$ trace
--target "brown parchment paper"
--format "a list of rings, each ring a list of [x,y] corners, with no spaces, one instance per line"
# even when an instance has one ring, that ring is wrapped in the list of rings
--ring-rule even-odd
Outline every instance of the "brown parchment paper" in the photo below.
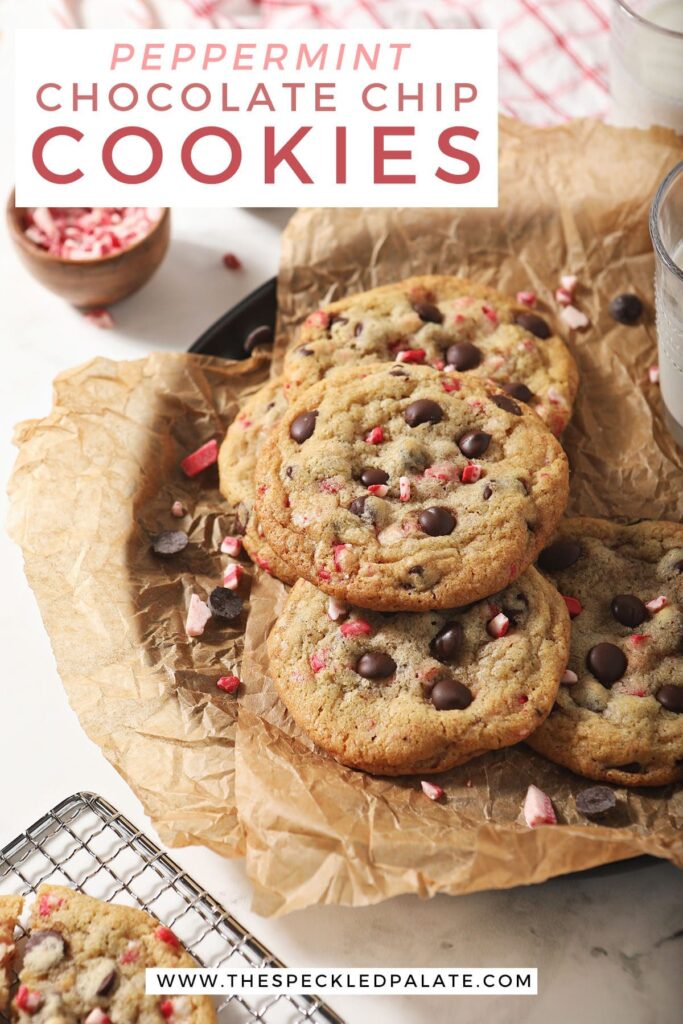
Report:
[[[268,360],[260,356],[239,364],[198,356],[159,354],[140,361],[117,363],[101,358],[61,375],[55,382],[53,411],[44,419],[19,425],[15,439],[20,451],[10,484],[11,509],[8,529],[23,549],[26,574],[35,593],[69,700],[83,727],[138,795],[164,842],[171,846],[198,842],[228,856],[242,851],[242,835],[234,800],[234,750],[237,702],[215,688],[217,676],[239,670],[246,612],[235,626],[209,625],[200,641],[186,638],[184,616],[192,591],[204,598],[221,578],[220,540],[234,528],[233,514],[220,499],[216,474],[208,471],[191,481],[179,470],[179,459],[212,437],[222,437],[238,406],[268,375]],[[162,560],[150,554],[150,536],[164,529],[187,529],[191,543],[182,555]],[[169,509],[176,498],[184,503],[189,514],[183,521],[172,517]]]
[[[68,696],[85,730],[132,786],[167,845],[201,843],[229,857],[245,852],[260,913],[280,913],[317,902],[364,905],[400,893],[462,892],[521,884],[646,852],[683,864],[681,792],[621,792],[615,818],[605,825],[586,825],[574,812],[572,796],[584,783],[522,748],[487,756],[445,775],[448,802],[437,806],[424,798],[415,779],[382,780],[346,769],[320,754],[293,728],[268,679],[264,642],[286,592],[279,582],[258,576],[242,621],[229,628],[210,625],[202,639],[189,642],[182,627],[190,593],[205,596],[220,578],[219,540],[235,525],[210,472],[189,482],[178,469],[179,458],[213,436],[222,437],[237,408],[269,374],[263,356],[238,364],[197,356],[159,354],[126,364],[99,359],[57,378],[52,413],[17,429],[18,458],[11,482],[10,531],[23,548],[27,575],[37,598]],[[280,281],[281,320],[276,362],[294,325],[325,298],[422,271],[462,272],[510,291],[532,287],[548,305],[561,271],[579,274],[578,304],[591,316],[592,328],[571,338],[583,375],[577,413],[567,438],[574,471],[572,510],[607,515],[680,517],[683,500],[681,457],[662,426],[658,391],[645,380],[655,352],[652,317],[641,328],[617,328],[605,312],[608,299],[630,287],[652,301],[652,260],[646,225],[648,206],[658,180],[681,156],[680,144],[667,132],[619,132],[585,122],[543,132],[504,121],[501,131],[501,208],[497,211],[300,211],[285,234]],[[563,825],[531,832],[521,823],[520,803],[531,780],[551,793]],[[179,525],[190,533],[191,543],[180,558],[162,562],[149,554],[149,535]],[[237,701],[215,690],[217,676],[240,668],[245,690]],[[190,510],[185,522],[169,516],[175,498]]]
[[[581,372],[580,398],[565,441],[573,471],[570,512],[624,518],[680,518],[683,511],[683,456],[664,428],[658,388],[648,382],[647,369],[657,360],[653,307],[653,258],[647,223],[650,203],[660,180],[683,155],[683,141],[667,131],[622,131],[587,121],[541,130],[502,120],[500,150],[500,206],[498,210],[332,209],[298,211],[284,234],[280,275],[280,326],[273,373],[302,318],[325,301],[414,274],[437,272],[464,274],[513,294],[521,288],[538,292],[541,313],[557,312],[553,294],[562,273],[578,274],[577,305],[589,315],[591,327],[577,333],[560,329],[575,353]],[[344,768],[314,750],[275,698],[263,644],[287,591],[277,581],[260,578],[253,592],[243,668],[246,685],[237,731],[237,803],[246,836],[247,868],[255,886],[255,906],[262,913],[281,913],[316,903],[366,904],[409,891],[424,896],[511,887],[649,852],[683,866],[683,794],[680,789],[620,791],[615,816],[603,824],[590,824],[575,811],[574,796],[589,784],[522,747],[487,755],[439,777],[448,795],[444,805],[425,800],[417,780],[378,779]],[[531,831],[522,821],[521,804],[531,781],[551,795],[562,825]],[[610,299],[624,291],[635,291],[645,299],[648,311],[640,327],[616,325],[606,310]]]

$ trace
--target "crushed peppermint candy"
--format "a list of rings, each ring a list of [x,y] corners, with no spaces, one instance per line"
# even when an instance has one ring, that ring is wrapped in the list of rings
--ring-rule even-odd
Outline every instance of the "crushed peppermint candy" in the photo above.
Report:
[[[110,1019],[104,1011],[99,1007],[94,1007],[85,1018],[84,1024],[110,1024]]]
[[[330,325],[330,314],[324,310],[320,309],[310,314],[306,321],[307,325],[320,327],[324,329]]]
[[[30,990],[27,985],[21,984],[18,989],[15,999],[15,1005],[17,1009],[32,1014],[36,1012],[42,1006],[43,1000],[42,994],[36,990]]]
[[[172,503],[171,509],[171,515],[177,518],[183,517],[187,514],[187,510],[181,501],[177,500]]]
[[[350,637],[368,635],[372,633],[372,627],[366,620],[358,619],[353,619],[343,623],[340,627],[340,631],[342,635]]]
[[[110,329],[114,327],[114,321],[109,311],[104,307],[99,307],[88,310],[83,314],[85,319],[95,326],[101,329]]]
[[[172,930],[163,925],[159,925],[156,929],[154,933],[155,938],[174,949],[180,949],[180,941]]]
[[[333,621],[337,621],[345,616],[348,611],[347,605],[343,602],[332,596],[328,599],[327,616]]]
[[[562,308],[560,315],[570,329],[579,329],[588,326],[589,322],[588,317],[581,311],[570,303]]]
[[[573,295],[577,285],[578,279],[576,275],[561,275],[560,282],[561,287]]]
[[[411,484],[409,478],[405,476],[399,477],[399,500],[404,502],[410,500],[411,496]]]
[[[192,594],[190,600],[185,626],[186,633],[190,637],[198,637],[202,635],[206,625],[211,617],[211,613],[207,603],[201,599],[198,595]]]
[[[442,386],[443,390],[447,393],[456,392],[461,390],[461,381],[454,379],[451,379],[442,381]]]
[[[367,486],[368,493],[374,496],[383,498],[387,495],[389,490],[388,485],[384,484],[372,484]]]
[[[530,828],[535,828],[544,824],[557,824],[557,818],[550,797],[532,783],[528,788],[523,807],[525,821]]]
[[[237,590],[241,581],[244,571],[243,566],[236,564],[231,564],[224,569],[223,580],[223,586],[228,589],[233,590]]]
[[[135,940],[130,940],[126,947],[120,955],[119,960],[121,964],[128,964],[136,962],[139,958],[140,954],[140,943]]]
[[[461,478],[462,483],[465,484],[477,482],[480,478],[482,473],[482,469],[480,466],[470,463],[463,468]]]
[[[561,595],[567,608],[570,618],[575,618],[583,611],[583,607],[578,599],[572,596]]]
[[[426,357],[426,351],[423,349],[406,349],[398,352],[396,356],[396,362],[403,363],[423,363]]]
[[[220,547],[220,551],[233,557],[237,557],[240,555],[242,547],[242,540],[240,537],[230,536],[226,536],[223,540]]]
[[[437,801],[444,797],[445,793],[444,789],[439,785],[426,780],[421,780],[420,784],[423,792],[430,800]]]
[[[320,651],[322,652],[315,652],[310,656],[309,663],[313,672],[316,673],[327,666],[327,652]]]
[[[535,292],[527,290],[517,291],[516,298],[517,302],[529,308],[535,308],[537,301],[537,297]]]
[[[55,910],[60,909],[64,902],[64,898],[51,893],[41,895],[39,900],[38,909],[39,915],[42,917],[47,917]]]
[[[207,468],[217,462],[218,456],[218,445],[216,440],[212,439],[193,452],[188,455],[181,461],[180,465],[184,473],[189,477],[194,477]]]
[[[487,624],[487,633],[494,638],[499,638],[503,637],[508,633],[510,622],[509,618],[503,613],[499,611]]]
[[[655,364],[649,367],[648,373],[649,381],[654,384],[659,383],[660,379],[660,370],[659,365]]]
[[[222,261],[224,266],[228,269],[233,270],[238,270],[242,269],[242,261],[233,253],[228,252],[224,254]]]
[[[578,675],[573,671],[569,669],[566,669],[563,674],[560,681],[561,685],[572,685],[578,682]]]
[[[229,694],[233,694],[236,693],[241,683],[240,679],[235,675],[228,675],[226,676],[222,676],[217,680],[216,685],[219,689]]]
[[[651,600],[644,605],[650,613],[654,614],[658,612],[668,605],[668,599],[664,594]]]
[[[163,212],[161,208],[87,208],[71,207],[55,208],[28,208],[25,222],[24,233],[29,240],[55,257],[68,260],[91,261],[111,256],[130,248],[147,236],[159,221]]]
[[[383,430],[381,426],[376,426],[371,429],[365,438],[365,442],[374,445],[382,443],[385,439]]]
[[[570,291],[562,287],[560,287],[555,290],[555,298],[559,305],[564,306],[571,305],[573,296]]]
[[[159,1004],[159,1011],[165,1019],[169,1019],[173,1016],[174,1010],[173,1002],[169,999],[165,999],[167,1000],[162,1000]]]

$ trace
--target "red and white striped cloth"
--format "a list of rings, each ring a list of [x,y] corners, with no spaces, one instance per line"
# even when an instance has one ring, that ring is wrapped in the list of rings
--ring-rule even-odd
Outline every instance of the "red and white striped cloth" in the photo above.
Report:
[[[608,109],[607,54],[610,0],[417,0],[323,0],[307,3],[296,0],[118,0],[111,1],[107,24],[120,26],[124,24],[148,27],[281,28],[426,28],[496,28],[499,32],[500,70],[500,107],[504,114],[538,125],[557,123],[579,116],[603,117]],[[102,22],[103,0],[49,0],[53,13],[63,27],[94,27]]]

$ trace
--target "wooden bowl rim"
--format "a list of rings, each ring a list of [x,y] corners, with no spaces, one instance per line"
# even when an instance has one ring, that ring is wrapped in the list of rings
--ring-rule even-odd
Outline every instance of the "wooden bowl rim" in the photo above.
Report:
[[[25,232],[19,225],[17,215],[21,211],[25,211],[30,208],[16,206],[16,189],[12,189],[7,202],[6,213],[10,234],[14,241],[18,245],[32,257],[56,265],[79,267],[99,266],[119,260],[134,252],[151,238],[160,230],[170,216],[170,207],[162,207],[162,213],[159,219],[149,232],[133,244],[115,253],[93,259],[74,259],[53,255],[27,238]]]

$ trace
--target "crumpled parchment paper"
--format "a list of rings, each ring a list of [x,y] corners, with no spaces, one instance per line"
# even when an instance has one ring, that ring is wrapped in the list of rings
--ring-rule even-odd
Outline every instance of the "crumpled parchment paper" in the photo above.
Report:
[[[191,592],[205,596],[221,579],[219,541],[235,525],[211,471],[189,482],[178,469],[180,458],[211,437],[221,437],[241,404],[268,375],[268,360],[260,357],[236,364],[206,357],[159,354],[128,364],[99,359],[57,378],[53,412],[16,430],[19,455],[12,479],[10,530],[23,549],[27,574],[38,601],[67,693],[84,728],[135,790],[167,845],[200,843],[231,857],[245,852],[259,913],[281,913],[315,903],[367,904],[401,893],[465,892],[541,881],[548,877],[651,852],[683,866],[683,795],[680,790],[620,791],[616,814],[603,824],[588,824],[574,809],[574,795],[589,784],[522,747],[485,756],[441,776],[448,801],[436,805],[424,798],[417,779],[378,779],[343,767],[314,750],[277,701],[268,677],[264,641],[285,596],[284,586],[259,573],[241,621],[228,628],[211,625],[199,641],[185,637],[184,616]],[[607,516],[680,518],[683,507],[683,455],[664,430],[658,389],[647,381],[647,369],[656,359],[652,299],[653,258],[647,231],[647,210],[659,180],[683,155],[683,142],[665,131],[620,131],[585,121],[541,131],[503,120],[501,127],[501,205],[499,210],[302,210],[295,216],[284,236],[279,292],[281,314],[274,370],[298,321],[326,299],[424,271],[466,274],[507,291],[533,288],[547,314],[561,273],[578,274],[577,303],[591,318],[591,327],[568,337],[583,374],[578,405],[565,439],[574,471],[570,511]],[[551,794],[561,825],[529,831],[519,811],[529,781]],[[615,324],[606,311],[612,296],[635,289],[649,307],[643,325],[631,329]],[[187,528],[192,542],[181,556],[163,562],[149,554],[149,536],[168,528]],[[245,682],[237,701],[215,689],[216,678],[235,669]],[[190,509],[186,520],[172,519],[169,506],[178,498]]]

